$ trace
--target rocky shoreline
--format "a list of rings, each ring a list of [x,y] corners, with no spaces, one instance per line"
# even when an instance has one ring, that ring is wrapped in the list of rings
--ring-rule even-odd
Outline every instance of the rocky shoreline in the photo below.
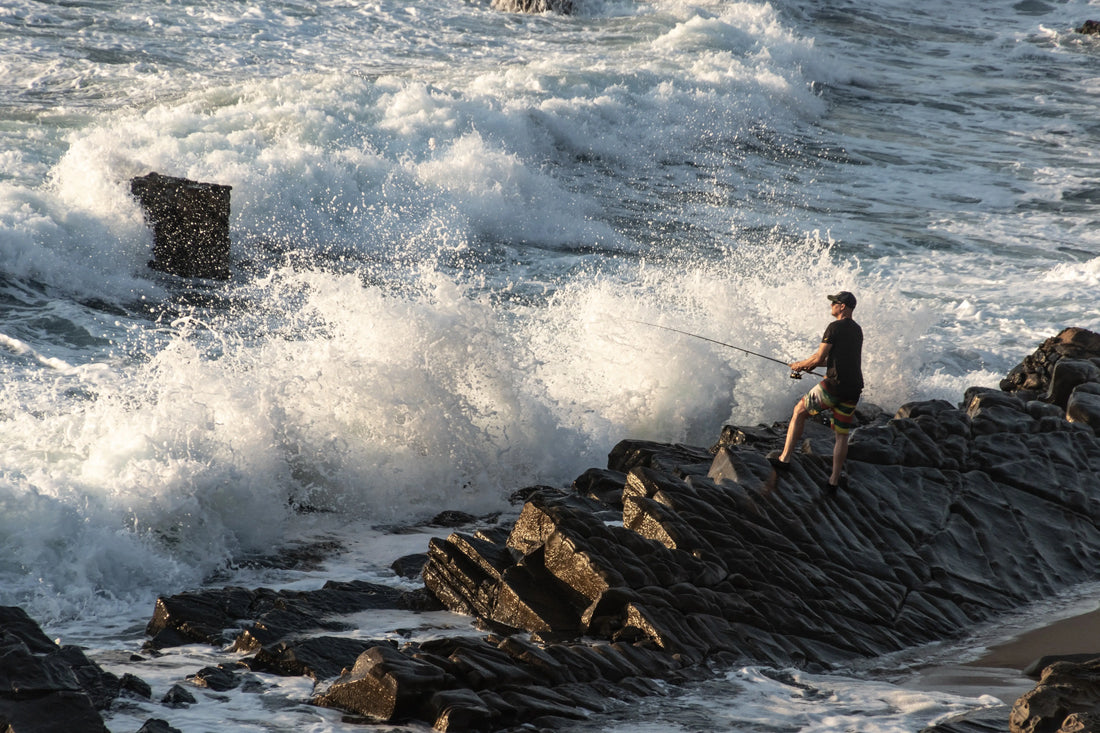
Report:
[[[1068,328],[1042,344],[1002,381],[999,389],[971,388],[957,405],[944,401],[911,402],[892,415],[864,407],[850,446],[848,485],[835,496],[824,493],[833,439],[824,425],[809,424],[803,451],[790,471],[778,476],[766,458],[781,442],[786,426],[727,427],[709,448],[624,440],[612,450],[606,467],[590,469],[569,488],[534,487],[520,492],[524,507],[512,527],[496,525],[431,541],[426,553],[401,560],[395,573],[420,573],[425,587],[412,593],[363,582],[331,583],[316,591],[223,588],[157,598],[145,653],[196,641],[225,651],[227,661],[181,681],[163,704],[187,704],[188,686],[231,689],[244,683],[250,671],[309,676],[317,683],[313,704],[339,709],[364,722],[420,721],[441,730],[527,730],[560,727],[613,703],[658,691],[661,681],[699,680],[736,664],[751,663],[825,671],[856,658],[873,657],[930,641],[956,638],[976,625],[1100,575],[1100,334]],[[98,714],[122,695],[145,693],[140,679],[114,679],[72,647],[56,647],[16,608],[0,618],[5,684],[0,690],[0,716],[12,731],[70,730],[78,713],[84,730],[106,730]],[[1012,731],[1091,730],[1100,695],[1091,691],[1096,664],[1063,662],[1047,672],[1039,693],[1021,698],[1011,712]],[[474,617],[485,634],[403,643],[342,638],[340,616],[373,608],[446,609]],[[58,721],[53,699],[72,704]],[[152,720],[142,730],[169,730]]]

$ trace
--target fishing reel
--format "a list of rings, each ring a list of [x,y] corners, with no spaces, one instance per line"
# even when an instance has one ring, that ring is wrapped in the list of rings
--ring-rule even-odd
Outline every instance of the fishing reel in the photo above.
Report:
[[[791,370],[789,377],[792,379],[798,380],[802,379],[802,372],[795,370]]]

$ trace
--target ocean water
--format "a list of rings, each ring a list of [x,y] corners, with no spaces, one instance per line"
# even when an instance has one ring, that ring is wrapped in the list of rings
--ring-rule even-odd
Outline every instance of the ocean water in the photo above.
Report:
[[[783,420],[805,385],[769,361],[647,325],[655,322],[791,361],[812,353],[828,319],[826,292],[853,290],[865,336],[866,400],[891,410],[912,399],[958,399],[968,385],[992,385],[1044,339],[1071,325],[1100,330],[1100,116],[1100,39],[1072,32],[1100,9],[1095,0],[970,5],[931,1],[577,0],[574,16],[494,12],[485,0],[412,3],[387,0],[4,0],[0,23],[0,603],[23,606],[62,642],[86,645],[106,666],[149,678],[157,695],[210,660],[210,650],[189,647],[150,666],[127,667],[157,595],[214,584],[318,587],[327,577],[396,583],[388,563],[427,546],[428,533],[394,534],[446,508],[508,516],[511,491],[534,484],[566,485],[625,436],[710,445],[724,425]],[[621,725],[648,730],[904,731],[994,701],[988,693],[922,689],[906,681],[914,658],[900,657],[840,678],[746,668],[694,691],[677,692],[673,714],[625,713]],[[186,282],[148,269],[153,239],[127,182],[150,171],[232,185],[232,278],[225,282]],[[136,730],[147,717],[164,717],[182,730],[352,730],[336,713],[303,705],[313,688],[302,680],[270,679],[260,694],[237,694],[183,711],[143,706],[112,712],[111,730]],[[320,569],[265,571],[247,559],[276,548],[334,539],[344,544]],[[415,624],[425,636],[469,627],[461,616],[362,620],[362,635]],[[935,658],[965,658],[963,648],[927,652]],[[1038,624],[1048,610],[1021,610]]]

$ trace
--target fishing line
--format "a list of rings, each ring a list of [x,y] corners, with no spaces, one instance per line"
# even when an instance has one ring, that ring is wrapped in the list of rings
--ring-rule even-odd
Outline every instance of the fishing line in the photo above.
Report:
[[[649,322],[632,319],[623,319],[631,322],[681,334],[729,348],[779,364],[789,368],[789,363],[773,357],[746,349],[735,345],[720,341],[704,336],[679,329]],[[792,370],[789,375],[793,379],[801,379],[803,373],[815,376],[822,376],[813,371],[803,372],[799,372]]]

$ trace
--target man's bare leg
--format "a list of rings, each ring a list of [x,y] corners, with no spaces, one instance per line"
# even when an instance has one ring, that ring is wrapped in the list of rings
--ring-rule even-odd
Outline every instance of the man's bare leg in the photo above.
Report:
[[[779,460],[784,463],[789,463],[793,458],[796,446],[801,437],[805,423],[809,415],[802,399],[797,402],[793,411],[791,420],[789,424],[783,451],[779,457]]]
[[[848,453],[849,438],[849,434],[836,433],[833,455],[833,460],[832,473],[829,482],[832,486],[839,486],[842,474],[842,470]]]

